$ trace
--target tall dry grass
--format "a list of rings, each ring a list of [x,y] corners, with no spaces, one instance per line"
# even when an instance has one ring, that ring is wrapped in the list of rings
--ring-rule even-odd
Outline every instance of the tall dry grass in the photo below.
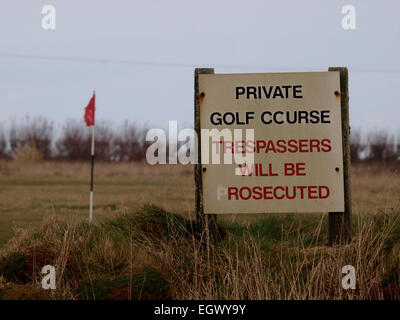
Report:
[[[198,242],[193,240],[185,252],[176,249],[180,244],[172,242],[164,243],[160,250],[148,243],[148,250],[158,256],[173,277],[173,283],[177,284],[176,291],[177,299],[341,299],[399,299],[399,269],[400,263],[398,236],[393,232],[398,222],[398,217],[383,217],[379,215],[357,216],[357,230],[350,244],[332,247],[320,245],[322,221],[314,232],[314,244],[306,247],[302,241],[301,230],[297,230],[298,237],[295,245],[289,245],[288,234],[283,234],[281,242],[268,249],[264,248],[261,240],[247,232],[241,241],[230,235],[224,241],[230,245],[210,245],[205,252]],[[342,267],[350,264],[356,268],[356,290],[344,290],[341,285]],[[187,261],[193,261],[190,269],[183,272],[178,266]]]
[[[139,271],[149,266],[158,270],[169,284],[169,298],[178,299],[339,299],[400,299],[400,263],[399,222],[398,215],[368,214],[357,216],[354,236],[350,244],[331,247],[327,246],[324,225],[325,221],[322,217],[308,236],[312,240],[305,242],[304,227],[289,231],[283,223],[279,226],[282,231],[280,241],[266,241],[263,234],[254,235],[249,228],[244,228],[241,238],[227,231],[222,241],[210,243],[203,233],[199,238],[190,222],[179,219],[161,209],[150,207],[139,213],[124,213],[102,223],[90,224],[55,216],[42,225],[39,231],[13,239],[9,246],[10,250],[2,255],[15,250],[24,250],[33,246],[44,248],[56,253],[55,263],[57,270],[57,290],[49,297],[59,299],[82,299],[77,289],[83,280],[91,284],[93,293],[98,279],[108,278],[113,279],[126,275],[132,280]],[[341,285],[342,269],[347,264],[356,268],[356,290],[344,290]],[[123,299],[141,299],[131,287],[130,280],[126,280],[127,291]],[[99,298],[94,295],[87,298]]]

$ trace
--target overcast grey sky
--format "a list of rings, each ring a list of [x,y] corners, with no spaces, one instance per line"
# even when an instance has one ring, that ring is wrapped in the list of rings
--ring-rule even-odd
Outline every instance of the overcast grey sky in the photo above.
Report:
[[[169,120],[178,120],[184,127],[193,124],[193,72],[195,67],[215,67],[216,73],[299,71],[325,71],[330,66],[347,66],[350,71],[350,114],[351,126],[357,128],[388,128],[395,133],[399,132],[400,105],[399,101],[400,81],[400,0],[374,1],[369,0],[351,1],[318,1],[204,0],[200,1],[178,0],[114,1],[84,0],[0,0],[0,122],[4,124],[13,117],[44,115],[58,124],[69,118],[83,119],[83,110],[90,98],[93,89],[97,92],[97,118],[119,121],[126,119],[139,122],[148,121],[156,126],[167,127]],[[52,4],[56,9],[56,30],[46,31],[41,27],[42,5]],[[341,7],[351,3],[356,9],[356,30],[343,30]],[[12,57],[8,54],[50,57],[83,58],[83,61],[54,60]],[[116,63],[127,60],[136,63]]]

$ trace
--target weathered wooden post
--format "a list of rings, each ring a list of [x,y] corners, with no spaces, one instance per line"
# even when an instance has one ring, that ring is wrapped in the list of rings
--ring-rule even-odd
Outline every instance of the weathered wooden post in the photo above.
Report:
[[[350,146],[349,105],[348,76],[348,69],[345,67],[330,67],[328,71],[340,71],[340,92],[335,92],[336,97],[340,95],[341,103],[342,136],[343,160],[344,194],[344,202],[345,208],[344,212],[329,212],[329,245],[346,243],[351,241],[351,204],[350,161]]]
[[[217,218],[215,214],[204,214],[203,203],[203,194],[202,175],[206,173],[206,168],[203,168],[201,162],[201,140],[200,117],[201,102],[205,95],[205,92],[199,92],[199,74],[214,74],[214,68],[196,68],[194,76],[194,104],[195,110],[194,117],[195,129],[198,139],[197,159],[197,163],[195,166],[195,186],[196,184],[195,197],[196,223],[200,234],[204,231],[211,239],[215,239],[218,235]]]

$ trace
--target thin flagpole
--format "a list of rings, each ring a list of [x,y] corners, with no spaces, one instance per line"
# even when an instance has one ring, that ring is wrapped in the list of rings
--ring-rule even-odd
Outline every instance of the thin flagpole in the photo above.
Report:
[[[91,174],[90,193],[90,198],[89,217],[89,221],[91,222],[93,218],[93,189],[94,171],[94,167],[95,147],[95,127],[94,122],[92,126],[91,125],[92,131],[91,150]],[[93,91],[93,95],[95,96],[95,91]],[[96,115],[93,115],[93,119],[94,117]]]
[[[94,150],[94,141],[95,127],[94,125],[90,128],[92,128],[92,134],[91,153],[91,175],[90,194],[90,205],[89,220],[92,221],[93,217],[93,185],[94,167],[94,159],[95,155]]]

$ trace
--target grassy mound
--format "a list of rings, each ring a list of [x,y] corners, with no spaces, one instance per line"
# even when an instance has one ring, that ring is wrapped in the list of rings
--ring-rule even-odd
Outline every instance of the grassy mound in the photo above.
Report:
[[[180,216],[154,206],[146,206],[134,212],[118,210],[109,218],[91,223],[70,218],[54,216],[45,221],[39,229],[15,237],[0,257],[0,298],[7,299],[122,299],[339,299],[400,299],[400,249],[399,242],[400,228],[399,215],[375,214],[361,215],[354,218],[354,228],[353,241],[347,245],[331,247],[327,246],[327,216],[269,215],[245,224],[221,219],[221,227],[225,234],[223,240],[212,243],[205,243],[193,232],[194,228],[191,222]],[[57,275],[57,289],[48,293],[40,288],[41,268],[47,264],[55,265]],[[357,269],[357,290],[343,290],[341,286],[342,267],[349,264]]]
[[[150,253],[151,247],[158,248],[169,241],[184,241],[190,238],[192,231],[191,223],[178,215],[172,214],[160,208],[153,206],[145,206],[135,213],[121,212],[103,221],[92,223],[69,220],[55,216],[44,222],[40,229],[35,231],[27,238],[21,239],[18,245],[18,239],[13,239],[14,247],[18,247],[17,251],[12,251],[5,254],[0,259],[0,275],[9,285],[2,296],[6,298],[11,297],[24,299],[26,288],[15,287],[16,284],[32,284],[36,281],[39,287],[42,267],[49,264],[56,266],[57,286],[68,287],[68,297],[80,299],[171,299],[170,285],[166,279],[162,264]],[[57,295],[54,298],[62,298],[66,294]],[[22,297],[17,297],[19,291]]]

